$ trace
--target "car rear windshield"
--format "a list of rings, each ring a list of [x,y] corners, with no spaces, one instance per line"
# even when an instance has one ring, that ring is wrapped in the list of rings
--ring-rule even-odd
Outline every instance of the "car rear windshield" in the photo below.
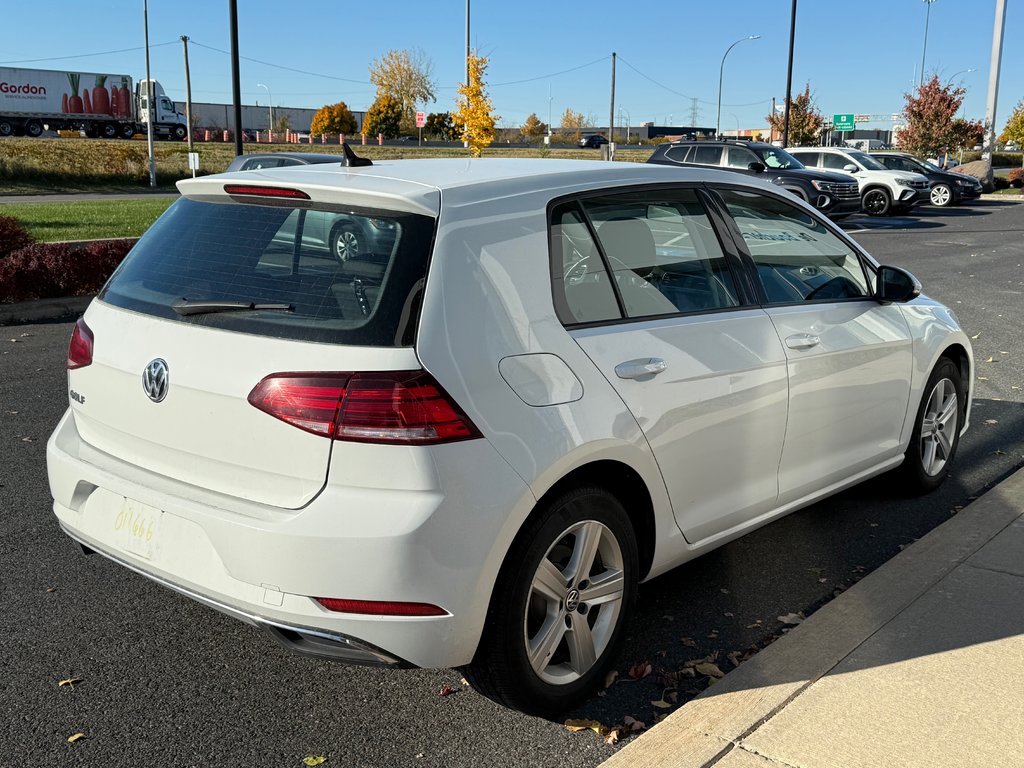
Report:
[[[400,212],[290,202],[244,203],[227,198],[195,200],[182,198],[169,208],[136,245],[100,294],[100,299],[115,306],[172,320],[249,334],[318,342],[368,346],[411,346],[415,340],[415,327],[434,231],[433,218]]]

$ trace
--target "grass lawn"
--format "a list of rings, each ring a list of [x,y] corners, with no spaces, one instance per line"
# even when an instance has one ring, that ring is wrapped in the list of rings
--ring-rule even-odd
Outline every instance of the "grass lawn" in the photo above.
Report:
[[[172,196],[161,197],[125,200],[88,200],[65,202],[13,203],[0,205],[0,215],[12,216],[20,221],[34,238],[42,242],[103,239],[140,236],[176,198]]]

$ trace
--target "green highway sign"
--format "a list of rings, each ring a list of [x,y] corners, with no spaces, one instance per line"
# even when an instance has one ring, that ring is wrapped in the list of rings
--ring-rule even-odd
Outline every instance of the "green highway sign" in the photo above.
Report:
[[[851,113],[849,114],[834,114],[833,119],[833,130],[838,131],[853,131],[855,128],[855,115]]]

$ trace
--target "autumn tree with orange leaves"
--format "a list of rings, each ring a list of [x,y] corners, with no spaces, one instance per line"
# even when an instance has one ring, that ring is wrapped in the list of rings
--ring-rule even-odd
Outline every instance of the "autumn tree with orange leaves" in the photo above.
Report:
[[[499,117],[493,113],[493,108],[483,80],[489,59],[471,53],[468,59],[469,83],[458,86],[457,110],[452,117],[457,129],[461,128],[463,141],[467,143],[473,157],[480,157],[483,149],[495,140],[495,126]]]
[[[897,144],[899,148],[920,156],[934,156],[941,151],[973,146],[985,132],[981,121],[971,121],[955,117],[967,91],[960,86],[942,85],[937,75],[933,76],[913,93],[904,94],[906,105],[902,113],[907,125],[897,135]]]

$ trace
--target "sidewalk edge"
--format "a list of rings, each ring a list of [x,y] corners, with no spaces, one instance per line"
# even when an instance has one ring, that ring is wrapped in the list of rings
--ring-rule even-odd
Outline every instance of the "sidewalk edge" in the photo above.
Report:
[[[705,768],[719,761],[737,743],[785,707],[805,689],[840,663],[844,658],[1024,513],[1024,469],[1020,469],[822,608],[801,624],[604,762],[605,768],[665,768]]]

